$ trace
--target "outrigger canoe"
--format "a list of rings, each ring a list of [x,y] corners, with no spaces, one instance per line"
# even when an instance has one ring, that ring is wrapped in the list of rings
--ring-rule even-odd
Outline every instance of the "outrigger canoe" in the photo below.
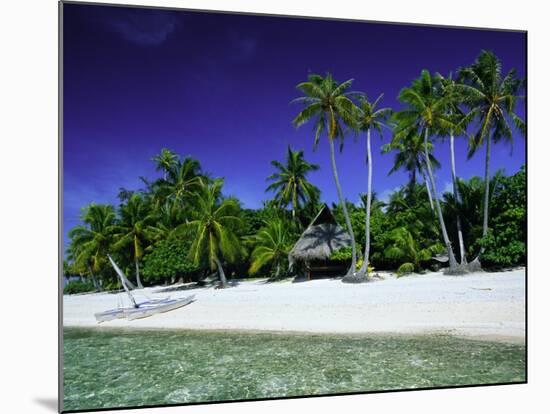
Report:
[[[123,273],[113,260],[109,254],[108,258],[116,272],[119,276],[123,287],[127,294],[133,306],[127,307],[120,307],[102,312],[96,313],[94,315],[98,323],[123,318],[130,320],[138,319],[148,317],[158,313],[164,313],[184,306],[194,301],[195,294],[187,297],[171,299],[170,297],[159,299],[149,299],[148,301],[137,303],[134,298],[125,282],[127,279]]]

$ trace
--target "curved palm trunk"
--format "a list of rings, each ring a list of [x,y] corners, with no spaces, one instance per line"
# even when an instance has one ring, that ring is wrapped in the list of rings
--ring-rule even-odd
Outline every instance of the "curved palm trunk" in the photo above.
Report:
[[[434,205],[432,196],[428,180],[425,173],[424,169],[421,168],[422,177],[425,184],[429,200],[430,205],[433,212],[435,213]]]
[[[429,158],[428,147],[428,135],[429,131],[426,127],[424,137],[424,149],[426,161],[427,170],[431,185],[433,193],[437,214],[439,221],[444,242],[446,246],[449,259],[449,273],[458,273],[457,264],[452,247],[446,228],[443,217],[436,187],[431,167],[431,163]]]
[[[459,197],[458,193],[456,173],[455,159],[454,142],[454,135],[452,132],[450,135],[451,167],[452,178],[453,188],[453,193],[454,197],[457,202],[459,201]],[[460,253],[460,261],[461,265],[467,265],[466,259],[461,222],[460,216],[457,212],[457,218],[456,216],[457,224],[457,230],[459,243]]]
[[[217,257],[214,260],[217,266],[222,288],[226,288],[227,286],[227,280],[221,263]]]
[[[338,195],[343,211],[347,228],[349,234],[351,239],[352,249],[352,262],[347,274],[351,275],[355,273],[357,257],[356,259],[356,246],[355,239],[352,228],[351,223],[343,195],[338,176],[336,164],[335,155],[334,144],[333,139],[329,138],[331,161],[332,169],[336,187]]]
[[[139,263],[138,259],[135,260],[136,276],[137,286],[139,289],[143,289],[143,286],[140,279],[140,274]]]
[[[366,208],[365,229],[365,250],[364,254],[363,263],[361,267],[360,272],[362,274],[368,275],[368,268],[370,248],[370,215],[371,211],[372,191],[372,165],[371,142],[370,129],[368,129],[367,134],[367,153],[368,175],[367,198]]]

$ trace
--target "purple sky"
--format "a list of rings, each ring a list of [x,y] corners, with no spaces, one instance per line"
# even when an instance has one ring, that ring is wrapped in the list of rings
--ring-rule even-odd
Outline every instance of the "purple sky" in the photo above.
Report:
[[[525,77],[525,33],[441,28],[400,25],[201,13],[88,5],[65,4],[63,13],[64,127],[64,233],[78,223],[81,207],[90,203],[118,203],[116,196],[120,187],[131,189],[143,188],[138,176],[150,178],[158,176],[150,159],[164,147],[199,159],[205,170],[218,177],[225,177],[225,193],[237,196],[246,207],[257,207],[272,195],[265,193],[266,177],[273,171],[269,161],[283,158],[288,144],[297,149],[304,149],[308,161],[319,164],[322,168],[310,176],[310,180],[321,189],[323,201],[337,201],[326,141],[322,140],[316,152],[312,151],[312,126],[306,125],[297,130],[290,123],[301,107],[288,103],[300,94],[294,87],[311,72],[323,74],[328,71],[339,81],[355,78],[352,89],[366,92],[372,99],[384,92],[383,105],[399,109],[396,97],[401,88],[408,85],[424,68],[446,74],[458,67],[471,64],[482,49],[492,50],[502,61],[504,71],[516,67],[519,76]],[[356,203],[359,192],[366,192],[365,144],[362,136],[356,142],[351,135],[337,161],[345,197]],[[374,137],[374,189],[382,199],[408,179],[403,172],[387,176],[394,156],[380,155],[381,139]],[[514,147],[502,144],[492,147],[492,171],[504,167],[507,173],[514,173],[525,161],[525,141],[516,134]],[[457,141],[457,165],[459,176],[466,178],[483,174],[483,153],[466,160],[466,141],[462,138]],[[450,184],[448,144],[437,144],[436,153],[444,167],[437,175],[439,191],[445,190]],[[524,110],[522,101],[518,106],[518,112],[523,118]]]

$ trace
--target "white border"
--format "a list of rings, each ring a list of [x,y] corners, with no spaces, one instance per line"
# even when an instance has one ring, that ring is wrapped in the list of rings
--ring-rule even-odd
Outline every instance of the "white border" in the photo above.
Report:
[[[1,349],[3,388],[0,404],[3,412],[54,413],[57,394],[57,72],[57,2],[53,0],[28,0],[3,3],[0,18],[2,50],[0,101],[2,115],[0,119],[2,196],[0,223],[2,293],[2,345]],[[529,385],[381,394],[166,408],[134,411],[141,413],[240,413],[318,412],[377,413],[399,412],[416,413],[539,412],[548,406],[547,400],[549,333],[546,321],[550,291],[547,258],[548,254],[546,200],[548,182],[546,178],[550,138],[543,121],[549,116],[542,112],[548,107],[548,74],[549,62],[546,41],[550,36],[543,2],[529,2],[464,0],[459,2],[397,0],[361,2],[350,0],[323,3],[316,1],[267,0],[262,2],[247,0],[137,1],[133,4],[266,13],[516,29],[529,31],[529,268]]]

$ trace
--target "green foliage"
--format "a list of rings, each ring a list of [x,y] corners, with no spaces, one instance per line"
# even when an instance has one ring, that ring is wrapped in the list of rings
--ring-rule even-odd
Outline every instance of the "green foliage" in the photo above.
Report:
[[[525,166],[520,171],[513,176],[501,177],[495,185],[491,201],[490,226],[489,233],[479,242],[485,247],[485,251],[481,258],[484,265],[489,266],[509,266],[526,263],[526,227],[527,229],[526,179]]]
[[[352,255],[352,251],[351,247],[343,247],[331,253],[330,260],[337,261],[347,261],[351,260]]]
[[[281,207],[291,206],[293,219],[296,215],[296,212],[308,203],[319,199],[320,190],[307,180],[308,173],[318,170],[320,166],[308,163],[304,158],[303,151],[294,151],[288,145],[286,161],[284,165],[275,160],[271,162],[272,166],[278,171],[268,177],[268,180],[273,182],[268,186],[267,191],[271,191],[275,192],[274,201]]]
[[[435,243],[426,247],[422,247],[409,230],[404,227],[400,227],[393,230],[390,234],[390,245],[385,249],[384,254],[386,258],[403,264],[412,264],[413,270],[420,271],[423,263],[425,263],[429,261],[433,255],[438,253],[442,250],[442,246],[438,243]]]
[[[415,266],[413,263],[407,262],[399,266],[399,267],[397,270],[397,276],[400,277],[411,273],[414,272],[415,268]]]
[[[482,50],[473,65],[459,69],[459,83],[454,87],[471,111],[471,116],[476,122],[476,131],[470,140],[470,156],[478,150],[488,138],[496,142],[502,140],[510,142],[513,138],[512,130],[509,124],[513,125],[525,136],[525,124],[515,112],[515,104],[521,97],[519,93],[524,84],[523,80],[517,78],[515,69],[511,69],[505,76],[502,72],[502,65],[499,59],[491,52]]]
[[[191,220],[180,226],[180,232],[192,231],[195,236],[189,251],[189,259],[197,266],[207,264],[212,270],[216,269],[217,262],[224,260],[229,263],[236,263],[244,254],[244,249],[237,234],[242,226],[239,202],[233,198],[223,198],[221,192],[223,180],[217,179],[211,184],[205,185],[196,193],[194,201],[195,209]]]
[[[266,223],[264,227],[249,240],[254,247],[250,256],[251,262],[249,272],[252,276],[270,264],[270,270],[274,277],[278,278],[281,274],[281,268],[284,273],[288,266],[287,261],[287,255],[295,240],[291,241],[288,229],[289,225],[279,218]]]
[[[84,281],[79,280],[70,281],[64,288],[63,291],[64,294],[74,294],[90,292],[95,291],[95,289],[92,282],[88,280]]]
[[[352,256],[352,248],[350,247],[343,247],[331,253],[330,260],[336,261],[347,262],[351,260]],[[357,247],[357,251],[361,251],[361,247],[358,243]]]
[[[144,280],[150,283],[155,283],[170,282],[181,277],[188,280],[198,271],[198,267],[189,260],[188,256],[191,243],[188,239],[184,239],[170,238],[172,239],[163,240],[154,245],[153,249],[143,258],[143,274]]]

